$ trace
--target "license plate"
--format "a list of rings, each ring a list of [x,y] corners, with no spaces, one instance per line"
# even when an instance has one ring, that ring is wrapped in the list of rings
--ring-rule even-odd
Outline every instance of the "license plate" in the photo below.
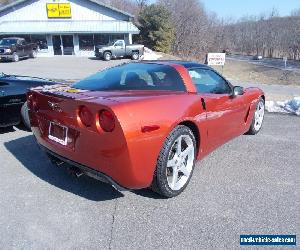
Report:
[[[49,128],[49,132],[48,137],[49,139],[58,143],[65,146],[67,145],[68,131],[68,127],[62,126],[58,124],[51,122],[50,123]]]

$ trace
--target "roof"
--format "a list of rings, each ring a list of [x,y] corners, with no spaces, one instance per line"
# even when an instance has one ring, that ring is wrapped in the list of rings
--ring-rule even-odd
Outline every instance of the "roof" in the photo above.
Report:
[[[98,0],[87,0],[85,1],[89,1],[103,7],[114,11],[122,14],[129,17],[133,17],[135,16],[129,13],[118,9],[114,7],[108,5]],[[0,6],[0,12],[7,10],[10,8],[12,8],[18,5],[26,2],[30,0],[16,0],[11,3]]]
[[[80,34],[93,33],[125,33],[138,34],[139,32],[138,28],[131,22],[123,21],[110,20],[104,21],[86,21],[64,20],[48,20],[46,21],[4,21],[0,23],[0,34],[48,34],[65,33],[69,33],[73,34],[76,33]]]

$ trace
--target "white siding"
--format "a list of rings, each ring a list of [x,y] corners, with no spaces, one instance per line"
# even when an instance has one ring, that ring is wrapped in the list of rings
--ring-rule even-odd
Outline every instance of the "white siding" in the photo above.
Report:
[[[72,16],[71,20],[101,20],[99,21],[108,20],[128,20],[128,17],[122,14],[106,8],[100,6],[96,4],[89,1],[83,0],[69,0],[71,1],[63,0],[59,0],[55,2],[60,2],[64,3],[69,2],[71,3],[71,8]],[[12,11],[0,17],[0,21],[6,21],[34,20],[38,20],[42,21],[48,20],[46,8],[46,3],[53,3],[53,0],[40,0],[38,1],[28,1],[28,3],[24,4],[24,7],[15,7],[15,11]],[[20,6],[23,6],[22,3]]]

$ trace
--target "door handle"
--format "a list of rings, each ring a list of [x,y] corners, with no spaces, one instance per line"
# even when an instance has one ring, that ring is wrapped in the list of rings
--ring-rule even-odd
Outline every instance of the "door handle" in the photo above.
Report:
[[[206,103],[204,99],[205,98],[201,98],[201,101],[203,109],[206,110]]]

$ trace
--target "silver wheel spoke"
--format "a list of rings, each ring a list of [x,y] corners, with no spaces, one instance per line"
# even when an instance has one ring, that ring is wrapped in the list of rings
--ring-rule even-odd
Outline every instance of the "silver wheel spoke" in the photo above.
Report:
[[[176,184],[178,180],[178,170],[174,168],[173,169],[173,173],[171,185],[171,188],[175,189]]]
[[[179,170],[181,172],[187,177],[189,177],[190,173],[190,171],[186,168],[185,164],[184,166],[183,164]]]
[[[167,167],[171,168],[170,167],[172,168],[176,166],[175,159],[174,158],[169,160],[168,159],[167,166]]]
[[[182,141],[182,136],[180,136],[177,140],[177,147],[176,151],[178,156],[182,155],[181,154],[181,149],[182,151],[181,147]]]
[[[191,154],[191,152],[192,154],[194,150],[193,146],[189,146],[182,152],[181,157],[183,161],[186,157],[186,156],[190,156]]]

